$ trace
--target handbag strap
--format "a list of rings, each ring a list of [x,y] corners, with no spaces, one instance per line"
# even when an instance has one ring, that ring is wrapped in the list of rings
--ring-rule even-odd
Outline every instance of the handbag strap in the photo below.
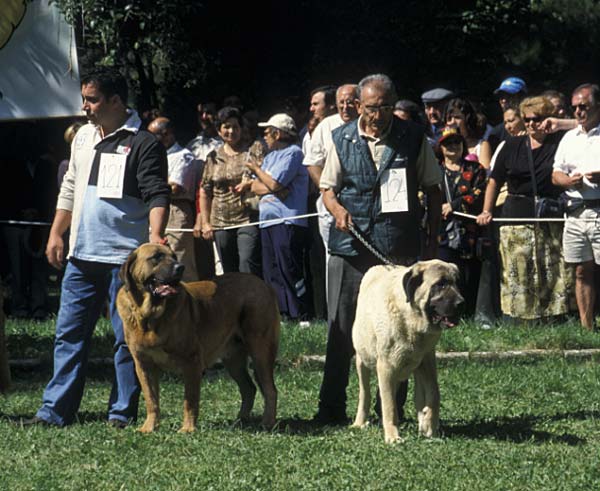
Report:
[[[444,167],[443,177],[444,175],[444,189],[446,197],[447,203],[450,204],[452,200],[451,197],[449,185],[447,175],[446,169]]]
[[[527,151],[528,163],[531,176],[532,185],[534,197],[534,201],[538,201],[539,198],[537,190],[537,186],[535,176],[533,157],[529,136],[527,134],[525,142]]]

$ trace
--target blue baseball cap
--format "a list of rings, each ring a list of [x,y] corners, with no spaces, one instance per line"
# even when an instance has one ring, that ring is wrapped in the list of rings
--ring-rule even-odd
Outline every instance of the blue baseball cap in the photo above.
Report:
[[[510,77],[504,80],[503,80],[499,87],[494,91],[494,94],[498,94],[499,92],[503,92],[511,94],[516,94],[521,92],[526,94],[527,90],[526,83],[521,78],[515,77]]]

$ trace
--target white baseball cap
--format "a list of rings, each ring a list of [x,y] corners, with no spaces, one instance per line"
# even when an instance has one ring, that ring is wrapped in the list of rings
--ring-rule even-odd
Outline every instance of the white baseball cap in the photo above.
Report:
[[[279,113],[274,115],[266,122],[259,122],[258,125],[260,127],[273,127],[291,135],[296,135],[297,131],[295,123],[291,116],[287,114],[283,113]]]

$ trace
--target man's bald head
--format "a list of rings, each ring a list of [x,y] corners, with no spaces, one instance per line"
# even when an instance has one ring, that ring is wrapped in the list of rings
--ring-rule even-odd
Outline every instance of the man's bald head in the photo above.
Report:
[[[345,84],[338,87],[336,94],[336,104],[338,113],[344,122],[346,123],[355,119],[358,117],[357,104],[356,102],[358,98],[358,84]]]
[[[154,134],[159,141],[168,149],[176,142],[176,140],[172,124],[170,120],[165,117],[158,117],[152,120],[148,126],[148,131]]]

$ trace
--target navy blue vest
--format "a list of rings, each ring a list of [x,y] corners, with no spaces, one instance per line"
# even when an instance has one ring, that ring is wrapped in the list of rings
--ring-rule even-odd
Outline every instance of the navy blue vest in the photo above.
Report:
[[[332,136],[342,167],[342,183],[337,198],[341,205],[348,210],[355,225],[377,249],[390,258],[415,257],[420,254],[420,238],[419,223],[421,215],[421,209],[418,198],[418,186],[416,170],[416,161],[423,143],[424,130],[420,125],[394,117],[390,133],[386,139],[386,147],[383,153],[379,170],[375,166],[366,140],[359,136],[357,119],[333,131]],[[381,213],[381,194],[380,189],[382,174],[386,169],[406,168],[409,212]],[[331,254],[347,256],[357,256],[361,248],[356,238],[350,234],[342,232],[333,227],[330,229],[329,246]]]

